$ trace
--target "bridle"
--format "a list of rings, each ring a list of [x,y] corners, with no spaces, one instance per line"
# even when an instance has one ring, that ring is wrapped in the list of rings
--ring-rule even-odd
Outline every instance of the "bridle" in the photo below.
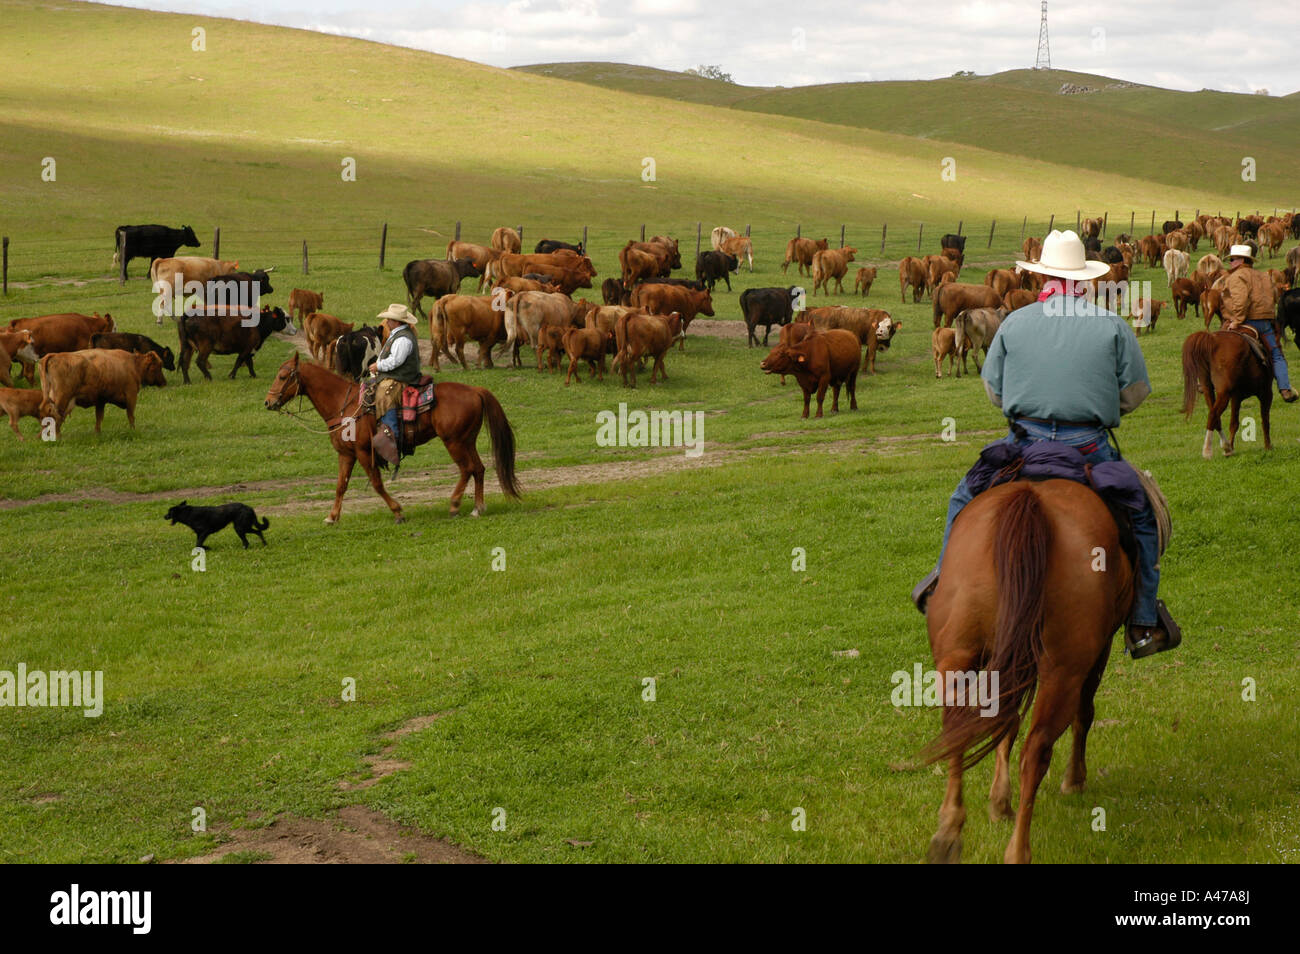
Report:
[[[296,364],[279,389],[281,393],[293,381],[299,385],[297,389],[298,406],[296,411],[284,408],[284,399],[280,400],[273,409],[278,413],[289,416],[296,424],[313,433],[328,435],[344,427],[349,419],[345,413],[356,383],[349,383],[337,417],[339,422],[332,424],[327,421],[325,430],[320,430],[306,423],[302,418],[306,416],[302,409],[302,401],[305,396],[301,383],[300,368]],[[355,423],[356,417],[352,415],[351,419]]]

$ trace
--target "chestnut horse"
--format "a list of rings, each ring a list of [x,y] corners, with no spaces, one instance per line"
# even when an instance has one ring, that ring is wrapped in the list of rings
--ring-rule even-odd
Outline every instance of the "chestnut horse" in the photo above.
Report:
[[[269,410],[278,410],[295,395],[308,399],[329,428],[330,441],[340,457],[335,502],[325,523],[336,524],[354,464],[359,460],[373,487],[389,507],[398,523],[404,520],[400,504],[387,493],[370,445],[376,423],[373,414],[357,416],[362,387],[356,382],[311,362],[302,362],[297,352],[281,366],[264,402]],[[471,514],[477,517],[484,512],[484,466],[475,444],[484,419],[488,423],[495,465],[502,490],[509,496],[519,498],[519,488],[515,475],[515,447],[513,431],[497,398],[485,388],[450,382],[435,385],[437,403],[432,414],[423,414],[417,422],[416,446],[440,436],[461,475],[451,495],[450,514],[458,516],[461,498],[471,476],[475,484],[475,506]]]
[[[1196,332],[1187,337],[1182,348],[1183,382],[1183,413],[1189,419],[1195,407],[1197,391],[1203,392],[1209,409],[1202,453],[1206,460],[1212,459],[1211,437],[1216,431],[1225,456],[1232,456],[1239,423],[1239,411],[1243,400],[1251,396],[1259,398],[1265,450],[1271,450],[1270,429],[1270,409],[1273,397],[1273,375],[1271,364],[1266,367],[1254,354],[1243,334],[1230,331]],[[1221,414],[1231,402],[1230,432],[1226,443],[1223,436]]]
[[[997,712],[984,716],[980,707],[945,698],[941,733],[926,749],[929,762],[948,759],[948,781],[938,828],[929,845],[930,862],[959,862],[965,810],[962,799],[962,773],[996,749],[996,763],[988,811],[993,820],[1012,818],[1008,760],[1023,716],[1033,704],[1033,719],[1020,759],[1020,805],[1005,856],[1007,863],[1030,861],[1030,827],[1036,793],[1049,766],[1055,741],[1073,723],[1073,749],[1061,788],[1064,793],[1082,792],[1086,778],[1085,747],[1094,712],[1093,699],[1108,661],[1113,634],[1128,617],[1137,586],[1133,565],[1121,544],[1117,524],[1102,499],[1088,487],[1070,480],[1006,482],[979,495],[958,515],[947,547],[938,584],[928,603],[927,622],[935,666],[947,687],[953,675],[985,671],[998,674]],[[1107,561],[1103,572],[1095,572],[1097,548],[1102,547]]]

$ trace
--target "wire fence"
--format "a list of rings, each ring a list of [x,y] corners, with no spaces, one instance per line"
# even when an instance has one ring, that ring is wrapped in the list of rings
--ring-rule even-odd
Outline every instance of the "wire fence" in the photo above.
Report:
[[[906,256],[938,251],[943,234],[964,235],[968,264],[1004,264],[1019,256],[1026,236],[1042,239],[1052,228],[1080,229],[1085,218],[1102,219],[1101,239],[1106,243],[1125,233],[1136,239],[1161,229],[1164,221],[1190,218],[1203,213],[1239,218],[1243,213],[1268,215],[1268,210],[1170,209],[1087,212],[1082,210],[981,221],[883,221],[877,224],[809,222],[729,223],[729,227],[752,238],[756,272],[779,273],[788,240],[795,237],[825,239],[830,247],[853,246],[858,264],[893,265]],[[282,275],[336,274],[366,267],[398,273],[413,258],[445,258],[448,242],[459,239],[486,245],[498,223],[462,220],[420,225],[377,221],[370,225],[335,225],[295,229],[265,226],[219,225],[197,233],[200,248],[180,248],[177,254],[194,254],[238,261],[243,269],[274,267]],[[3,236],[3,293],[93,281],[107,295],[108,283],[123,284],[115,265],[113,231],[100,235],[14,234]],[[667,234],[679,240],[684,271],[693,275],[696,251],[711,249],[712,222],[673,222],[566,226],[558,227],[526,222],[510,224],[521,233],[524,251],[530,251],[541,238],[583,243],[601,275],[618,274],[618,251],[629,241]],[[128,267],[127,289],[147,281],[147,261],[135,258]]]

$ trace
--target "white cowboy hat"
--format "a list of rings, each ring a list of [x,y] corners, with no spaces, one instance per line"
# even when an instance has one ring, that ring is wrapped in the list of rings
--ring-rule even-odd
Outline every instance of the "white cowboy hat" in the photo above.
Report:
[[[409,309],[404,305],[395,303],[389,305],[387,309],[376,316],[380,320],[390,320],[407,324],[413,326],[418,326],[418,319],[410,313]]]
[[[1254,253],[1249,245],[1232,245],[1229,251],[1228,259],[1237,258],[1244,258],[1253,262],[1255,257]]]
[[[1042,251],[1038,262],[1017,261],[1016,265],[1023,270],[1051,276],[1082,281],[1097,278],[1110,271],[1110,265],[1104,262],[1087,260],[1084,246],[1078,235],[1070,230],[1053,230],[1042,243]]]

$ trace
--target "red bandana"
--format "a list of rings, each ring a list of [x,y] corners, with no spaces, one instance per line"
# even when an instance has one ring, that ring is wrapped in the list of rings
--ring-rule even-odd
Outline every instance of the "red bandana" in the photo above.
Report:
[[[1056,294],[1068,294],[1078,297],[1085,297],[1088,287],[1081,282],[1065,279],[1053,278],[1048,281],[1038,296],[1037,301],[1042,302]]]

